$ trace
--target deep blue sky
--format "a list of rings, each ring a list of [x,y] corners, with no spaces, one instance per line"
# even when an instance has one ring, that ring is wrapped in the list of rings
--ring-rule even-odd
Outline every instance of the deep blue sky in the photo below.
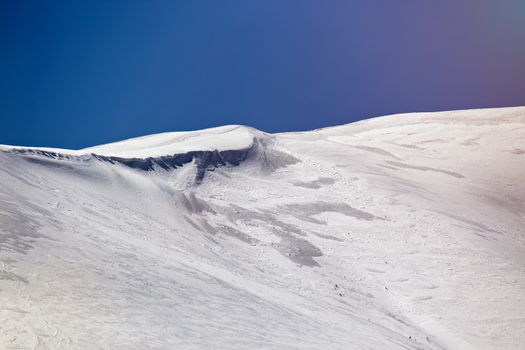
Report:
[[[298,0],[180,1],[46,1],[0,0],[0,143],[8,144],[78,148],[156,132],[197,129],[226,124],[245,124],[270,132],[308,129],[349,122],[374,116],[401,112],[525,105],[525,0],[455,0],[423,1],[419,0],[303,1]]]

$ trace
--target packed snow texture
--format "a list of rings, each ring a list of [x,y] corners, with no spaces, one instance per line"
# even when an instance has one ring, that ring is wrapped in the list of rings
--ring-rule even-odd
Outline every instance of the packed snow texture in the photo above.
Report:
[[[194,132],[164,133],[76,151],[56,149],[0,146],[0,349],[459,349],[524,349],[525,333],[525,107],[515,108],[396,115],[307,132],[269,134],[241,126],[229,126]]]

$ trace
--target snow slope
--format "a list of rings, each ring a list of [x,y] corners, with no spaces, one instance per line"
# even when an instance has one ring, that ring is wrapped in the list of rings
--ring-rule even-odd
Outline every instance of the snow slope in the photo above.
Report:
[[[93,154],[104,156],[118,157],[123,158],[141,158],[166,156],[194,151],[211,151],[238,150],[250,148],[253,144],[254,138],[258,135],[263,135],[263,133],[255,129],[244,126],[236,125],[231,125],[197,131],[175,132],[169,132],[145,136],[79,150],[71,150],[54,148],[38,147],[27,147],[0,145],[0,150],[6,151],[19,150],[31,150],[73,156],[79,156]]]
[[[0,349],[474,349],[524,349],[525,326],[525,107],[513,108],[396,115],[308,132],[268,134],[243,126],[228,126],[193,132],[159,134],[76,151],[54,149],[0,146]]]
[[[208,151],[219,150],[217,151],[249,149],[252,146],[254,137],[263,133],[252,128],[236,125],[232,125],[190,132],[171,132],[141,137],[85,149],[81,152],[95,153],[100,155],[130,158],[158,157],[195,151]]]

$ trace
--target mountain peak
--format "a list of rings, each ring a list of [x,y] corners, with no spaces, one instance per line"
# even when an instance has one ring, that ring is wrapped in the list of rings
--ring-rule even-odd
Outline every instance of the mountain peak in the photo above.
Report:
[[[159,157],[190,152],[203,151],[214,151],[241,150],[250,148],[254,144],[254,139],[263,135],[263,133],[255,129],[249,127],[238,125],[228,125],[195,131],[169,132],[150,135],[92,147],[86,148],[79,151],[86,153],[91,153],[104,156],[108,156],[124,158],[140,158]]]

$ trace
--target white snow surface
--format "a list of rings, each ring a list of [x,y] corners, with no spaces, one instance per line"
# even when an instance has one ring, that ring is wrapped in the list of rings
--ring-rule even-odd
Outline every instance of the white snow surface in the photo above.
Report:
[[[249,127],[237,125],[231,125],[197,131],[179,132],[170,132],[141,137],[94,147],[83,149],[82,152],[87,152],[101,155],[128,158],[134,158],[157,157],[190,152],[192,151],[235,150],[247,149],[251,147],[257,134],[263,134],[259,131]]]
[[[76,151],[44,148],[0,146],[0,349],[459,349],[524,349],[525,335],[525,107],[396,115],[307,132],[268,134],[243,126],[228,126],[193,132],[164,133]],[[154,164],[147,170],[99,156],[133,159],[167,157],[198,151],[248,152],[238,165],[226,162],[204,163],[198,159],[168,168]],[[196,181],[198,171],[204,171],[203,179]]]
[[[56,148],[38,147],[28,147],[0,145],[0,150],[8,151],[15,149],[30,149],[76,156],[95,154],[104,156],[124,158],[138,158],[159,157],[196,151],[207,151],[240,150],[250,148],[253,144],[255,137],[264,133],[249,127],[238,125],[229,125],[196,131],[173,132],[169,132],[145,136],[78,150],[69,150]]]

